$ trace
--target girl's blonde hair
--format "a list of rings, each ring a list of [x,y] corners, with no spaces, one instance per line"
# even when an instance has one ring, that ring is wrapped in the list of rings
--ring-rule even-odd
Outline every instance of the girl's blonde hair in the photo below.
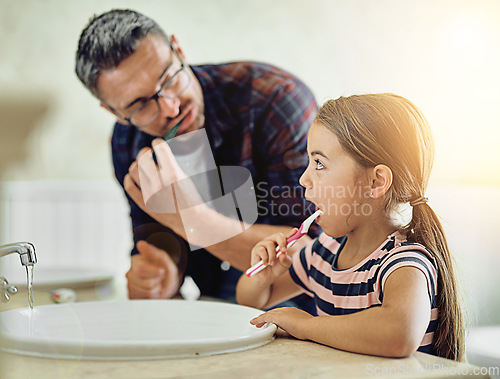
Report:
[[[371,94],[346,97],[327,101],[319,110],[315,121],[328,127],[336,134],[343,149],[349,154],[363,167],[374,167],[379,164],[387,165],[393,172],[393,182],[385,197],[385,210],[389,213],[397,204],[414,201],[424,196],[434,160],[434,146],[432,136],[426,119],[416,106],[405,98],[392,94]],[[401,229],[407,233],[408,239],[426,246],[435,256],[438,267],[438,323],[434,336],[434,344],[437,356],[460,361],[464,359],[465,327],[454,264],[441,223],[434,212],[427,203],[413,206],[413,216],[411,222]]]

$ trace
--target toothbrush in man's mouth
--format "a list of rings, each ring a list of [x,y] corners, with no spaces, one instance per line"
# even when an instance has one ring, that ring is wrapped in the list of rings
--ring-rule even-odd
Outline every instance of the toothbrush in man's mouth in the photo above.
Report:
[[[172,127],[162,139],[166,142],[167,141],[175,137],[176,134],[178,130],[184,119],[182,119],[178,122]],[[153,151],[152,155],[153,161],[154,161],[157,166],[158,164],[158,163],[156,155],[154,151]]]
[[[287,244],[287,248],[293,245],[296,241],[308,233],[309,228],[315,219],[323,213],[321,210],[317,210],[317,211],[306,219],[301,225],[297,232],[286,240]],[[245,273],[247,277],[251,277],[261,271],[267,267],[261,259],[261,261],[249,268]],[[281,255],[281,251],[278,245],[276,248],[277,254],[276,256],[277,258]]]
[[[166,142],[167,141],[171,139],[174,138],[178,130],[184,119],[181,119],[180,121],[171,128],[163,138]]]

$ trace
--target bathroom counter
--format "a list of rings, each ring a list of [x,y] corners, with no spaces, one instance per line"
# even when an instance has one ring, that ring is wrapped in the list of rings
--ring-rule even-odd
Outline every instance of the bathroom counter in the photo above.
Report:
[[[479,377],[489,377],[480,373],[480,368],[466,364],[462,364],[420,353],[416,353],[406,359],[388,359],[344,352],[315,343],[293,339],[278,333],[278,338],[270,343],[261,347],[241,352],[194,358],[154,360],[122,361],[93,361],[63,360],[29,357],[5,353],[0,357],[1,377],[10,379],[25,378],[49,379],[62,378],[144,378],[197,377],[232,378],[237,377],[274,378],[279,376],[284,378],[379,377],[383,376],[420,378],[453,377],[467,377],[473,375],[476,370]]]
[[[246,351],[203,357],[176,359],[111,361],[50,359],[24,356],[8,353],[0,353],[0,378],[14,379],[21,378],[53,379],[60,378],[130,378],[211,377],[218,378],[249,377],[270,378],[281,377],[285,378],[378,377],[409,377],[414,378],[463,377],[475,375],[485,378],[489,377],[478,367],[451,361],[418,352],[407,358],[401,359],[390,359],[350,353],[327,347],[313,342],[296,340],[279,329],[276,339],[266,345]],[[96,300],[95,289],[78,291],[79,300]],[[46,294],[35,292],[35,306],[49,303],[50,299]],[[10,302],[8,308],[26,307],[24,294],[20,293],[19,298]],[[6,310],[5,304],[0,304],[0,310]],[[107,297],[101,293],[100,298]]]

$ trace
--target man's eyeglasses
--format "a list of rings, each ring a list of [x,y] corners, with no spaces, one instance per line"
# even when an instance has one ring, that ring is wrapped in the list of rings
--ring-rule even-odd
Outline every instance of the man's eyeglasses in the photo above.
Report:
[[[181,67],[169,78],[162,85],[160,89],[155,94],[145,101],[127,117],[124,117],[112,108],[109,108],[118,116],[129,123],[140,129],[150,124],[157,118],[160,113],[160,106],[157,100],[161,97],[173,100],[177,98],[189,85],[191,80],[186,66],[176,49],[171,44],[170,46],[181,65]]]

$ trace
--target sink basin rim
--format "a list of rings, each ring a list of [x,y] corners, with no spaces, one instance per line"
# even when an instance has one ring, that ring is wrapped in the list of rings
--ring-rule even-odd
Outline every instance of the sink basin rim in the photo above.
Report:
[[[108,340],[92,341],[90,346],[81,341],[69,341],[63,338],[48,338],[41,336],[33,336],[25,335],[21,337],[4,329],[0,329],[0,337],[4,340],[0,350],[12,353],[18,354],[52,358],[102,360],[151,359],[179,358],[211,355],[239,351],[264,345],[272,341],[277,327],[271,323],[262,328],[253,330],[251,335],[231,336],[229,342],[227,336],[220,338],[216,337],[199,339],[195,338],[184,340],[174,339],[168,340],[168,344],[163,340]],[[67,304],[48,305],[35,307],[34,311],[50,307],[51,311],[57,307],[83,307],[87,304],[93,305],[98,303],[105,306],[112,306],[119,303],[136,304],[140,302],[147,302],[159,304],[166,302],[173,304],[178,301],[180,305],[194,304],[209,305],[216,302],[209,301],[163,300],[115,300],[117,301],[86,302]],[[237,309],[257,315],[263,311],[230,303],[216,303],[221,307],[239,307]],[[19,308],[0,313],[17,311],[25,314],[31,311],[27,308]],[[193,344],[196,344],[196,348],[192,348]],[[121,344],[118,350],[116,345]],[[249,322],[250,318],[244,321]]]

